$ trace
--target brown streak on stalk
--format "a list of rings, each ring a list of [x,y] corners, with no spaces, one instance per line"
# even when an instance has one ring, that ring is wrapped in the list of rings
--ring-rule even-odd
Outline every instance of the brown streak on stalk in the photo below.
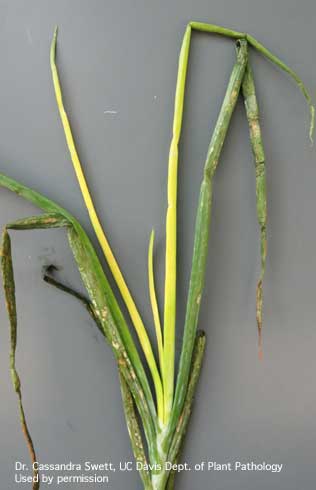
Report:
[[[263,359],[262,335],[262,284],[262,280],[259,280],[258,285],[257,283],[256,300],[256,316],[258,332],[258,353],[259,361]]]
[[[183,419],[183,412],[180,417],[176,428],[176,432],[179,432],[181,428]]]
[[[19,404],[21,421],[22,432],[23,432],[31,459],[33,470],[33,477],[34,475],[35,479],[38,479],[39,481],[33,482],[33,487],[32,485],[33,490],[37,490],[40,488],[39,472],[37,471],[39,470],[34,468],[34,464],[37,460],[35,451],[32,439],[29,432],[25,417],[25,415],[22,403],[22,396],[20,388],[17,392],[19,400]]]

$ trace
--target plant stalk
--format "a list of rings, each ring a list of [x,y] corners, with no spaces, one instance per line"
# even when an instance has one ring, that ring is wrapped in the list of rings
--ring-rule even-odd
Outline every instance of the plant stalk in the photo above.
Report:
[[[225,96],[211,140],[207,154],[204,170],[203,180],[201,186],[196,220],[192,264],[185,321],[183,340],[174,402],[169,430],[172,434],[182,411],[187,389],[192,355],[204,283],[208,248],[211,211],[213,177],[218,164],[219,158],[229,125],[238,97],[247,62],[247,41],[241,38],[238,42],[240,48],[237,55],[237,61],[234,65]]]
[[[266,180],[265,157],[259,119],[259,112],[252,69],[248,60],[242,85],[242,91],[249,128],[251,146],[254,158],[256,175],[256,188],[257,216],[260,229],[261,269],[257,286],[256,297],[256,314],[258,333],[258,338],[259,358],[263,357],[262,344],[262,318],[263,296],[262,286],[264,277],[267,252],[267,236],[266,231],[267,215]]]
[[[172,408],[174,390],[175,344],[176,304],[177,245],[177,184],[178,162],[178,145],[181,132],[183,112],[185,87],[191,35],[191,27],[188,25],[185,32],[179,58],[178,72],[176,88],[173,125],[173,134],[169,154],[168,177],[168,205],[166,219],[166,247],[165,270],[164,313],[164,350],[163,373],[164,405],[164,423],[167,424],[169,420]]]

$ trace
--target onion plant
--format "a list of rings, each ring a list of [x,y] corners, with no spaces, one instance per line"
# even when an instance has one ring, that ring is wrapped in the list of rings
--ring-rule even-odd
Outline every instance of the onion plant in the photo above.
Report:
[[[148,284],[157,344],[151,342],[143,320],[98,217],[77,151],[68,117],[64,105],[56,61],[57,28],[51,46],[50,61],[56,101],[71,159],[94,231],[127,310],[129,318],[125,318],[95,251],[87,234],[74,216],[47,197],[0,173],[0,184],[39,207],[42,214],[9,223],[3,230],[1,255],[3,282],[10,325],[11,337],[10,366],[14,388],[18,397],[21,422],[32,462],[38,460],[28,428],[22,402],[21,385],[15,362],[17,335],[17,320],[14,280],[9,230],[64,228],[87,293],[87,297],[64,285],[55,277],[53,264],[45,270],[44,281],[78,298],[84,305],[112,349],[117,366],[126,420],[132,447],[144,489],[149,490],[174,489],[174,474],[167,463],[177,463],[189,419],[202,363],[206,340],[205,333],[197,329],[204,284],[210,228],[213,180],[233,112],[240,93],[244,100],[256,170],[257,211],[261,240],[261,272],[258,283],[256,311],[260,351],[262,320],[262,286],[266,257],[266,197],[265,162],[254,81],[249,57],[248,48],[253,48],[292,77],[307,100],[311,113],[310,134],[311,140],[314,126],[314,109],[309,93],[296,73],[254,38],[245,33],[206,23],[190,22],[186,27],[179,58],[168,172],[168,202],[166,220],[165,283],[163,313],[159,309],[155,286],[154,261],[154,231],[150,236],[148,252]],[[177,373],[175,371],[175,341],[179,325],[176,316],[177,282],[177,207],[178,145],[181,133],[186,80],[192,31],[202,31],[227,37],[235,42],[236,58],[206,156],[196,216],[192,265],[187,302],[181,353]],[[39,489],[40,478],[34,469],[33,489]],[[137,331],[138,343],[134,341],[130,330],[131,326]],[[144,356],[144,363],[141,359],[139,348]]]

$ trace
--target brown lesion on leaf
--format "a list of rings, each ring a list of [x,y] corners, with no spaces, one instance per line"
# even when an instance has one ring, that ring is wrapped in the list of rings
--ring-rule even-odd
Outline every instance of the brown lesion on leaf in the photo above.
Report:
[[[259,121],[258,117],[255,117],[250,120],[249,119],[249,123],[251,135],[252,138],[257,138],[261,136]]]
[[[101,316],[102,320],[106,321],[105,320],[107,319],[108,315],[108,311],[106,307],[105,307],[103,308],[102,308],[101,312]]]
[[[43,223],[48,224],[59,224],[61,222],[61,218],[49,217],[51,218],[45,218],[45,221],[44,219]],[[67,220],[65,220],[65,223],[67,223]]]
[[[119,366],[124,367],[126,367],[126,361],[121,357],[119,357],[117,363],[118,361]]]
[[[59,222],[61,220],[55,217],[45,217],[42,221],[43,224],[54,224]],[[32,218],[34,219],[30,219],[29,222],[30,224],[35,223],[38,221],[36,218]]]
[[[238,97],[239,91],[235,89],[231,92],[230,101],[230,103],[233,104],[235,104],[236,98]]]
[[[256,177],[263,177],[261,176],[265,175],[265,161],[260,161],[256,163]]]

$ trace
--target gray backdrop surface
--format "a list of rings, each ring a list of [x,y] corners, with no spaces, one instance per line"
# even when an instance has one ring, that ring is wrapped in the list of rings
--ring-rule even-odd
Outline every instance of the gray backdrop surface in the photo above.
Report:
[[[159,295],[162,299],[167,166],[178,55],[184,29],[188,20],[202,20],[250,32],[297,70],[315,96],[316,65],[315,46],[316,3],[311,0],[213,0],[136,1],[106,0],[30,1],[0,0],[0,171],[28,184],[64,206],[81,220],[96,245],[67,151],[55,103],[49,67],[49,47],[54,25],[59,24],[58,61],[66,104],[81,158],[102,221],[146,322],[152,325],[147,288],[146,255],[150,229],[156,228],[156,264]],[[316,176],[315,151],[308,143],[308,110],[302,95],[289,77],[252,51],[267,159],[268,218],[268,256],[264,292],[264,362],[258,362],[255,314],[255,290],[259,269],[259,245],[255,195],[255,175],[242,101],[238,102],[215,179],[214,201],[206,284],[199,324],[208,334],[207,354],[182,459],[192,464],[206,459],[221,463],[239,461],[283,463],[282,473],[238,472],[192,472],[180,475],[176,483],[180,489],[249,490],[310,490],[315,488],[316,408],[315,381],[316,362],[315,295],[315,190]],[[50,463],[132,459],[112,354],[79,303],[42,283],[41,268],[51,262],[60,267],[60,276],[69,284],[83,290],[63,231],[12,232],[19,320],[18,363],[24,389],[25,407],[40,461]],[[235,57],[232,41],[194,33],[189,68],[183,132],[180,145],[178,339],[182,329],[192,249],[194,219],[205,154]],[[8,323],[1,294],[0,320],[1,424],[0,489],[31,488],[13,483],[14,461],[29,461],[18,421],[17,406],[8,371]],[[2,188],[0,192],[0,225],[38,212],[35,208]],[[137,473],[116,472],[109,486],[113,490],[141,488]],[[93,485],[70,485],[66,488],[101,488]]]

